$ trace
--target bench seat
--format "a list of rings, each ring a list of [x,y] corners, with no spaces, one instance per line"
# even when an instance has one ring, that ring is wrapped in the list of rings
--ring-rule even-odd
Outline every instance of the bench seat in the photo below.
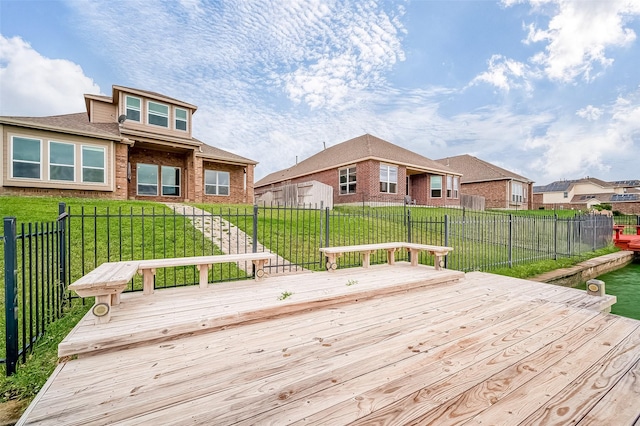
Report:
[[[138,270],[143,276],[143,294],[152,294],[154,289],[154,278],[156,269],[160,268],[186,266],[195,265],[199,271],[199,284],[202,289],[208,287],[208,271],[210,266],[217,263],[240,262],[246,262],[251,261],[255,266],[255,273],[254,277],[257,282],[265,276],[264,266],[268,261],[276,259],[277,255],[266,252],[259,252],[255,253],[244,253],[202,256],[144,260],[138,261]]]
[[[409,250],[412,266],[418,265],[418,256],[421,251],[426,251],[435,257],[434,267],[437,270],[441,269],[441,265],[442,257],[447,255],[453,248],[449,247],[400,242],[389,242],[385,243],[379,243],[358,245],[327,247],[318,249],[327,257],[326,269],[330,271],[337,269],[337,258],[348,252],[360,252],[363,257],[362,266],[366,268],[370,267],[370,256],[379,250],[387,250],[387,263],[391,265],[395,264],[395,252],[402,249]]]
[[[106,323],[110,320],[111,306],[120,304],[120,295],[137,272],[138,270],[138,262],[134,261],[124,261],[122,262],[108,262],[102,264],[70,285],[68,289],[74,291],[81,297],[95,297],[95,302],[92,311],[98,324],[102,323]]]

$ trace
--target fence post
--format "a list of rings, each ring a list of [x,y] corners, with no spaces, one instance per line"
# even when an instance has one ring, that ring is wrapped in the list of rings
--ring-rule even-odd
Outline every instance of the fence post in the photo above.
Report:
[[[257,252],[258,236],[258,213],[259,213],[257,204],[254,204],[253,209],[253,218],[252,239],[252,252],[255,253]]]
[[[447,214],[445,214],[444,217],[444,246],[448,247],[449,245],[449,218]],[[444,268],[447,269],[448,267],[448,255],[444,257]]]
[[[412,229],[411,214],[411,210],[407,210],[406,216],[407,224],[407,242],[410,243],[412,242]]]
[[[59,215],[57,220],[59,237],[58,239],[59,247],[58,246],[59,254],[59,279],[61,290],[61,294],[65,294],[66,289],[67,265],[66,240],[66,233],[68,220],[68,214],[66,211],[66,205],[64,202],[60,202],[58,206]]]
[[[509,268],[512,268],[513,264],[512,254],[513,244],[513,215],[509,213],[508,232],[508,262]]]
[[[558,260],[557,251],[557,244],[558,224],[558,215],[554,213],[554,232],[553,236],[554,240],[554,260]]]
[[[325,247],[329,247],[330,243],[329,238],[330,231],[329,233],[329,224],[330,226],[329,220],[330,216],[329,212],[329,208],[328,206],[325,210]]]
[[[5,338],[6,348],[6,375],[9,376],[15,373],[18,359],[18,333],[17,310],[18,306],[17,270],[16,222],[16,217],[6,217],[4,220],[4,263],[5,267],[4,274],[5,296],[5,321],[6,334]]]

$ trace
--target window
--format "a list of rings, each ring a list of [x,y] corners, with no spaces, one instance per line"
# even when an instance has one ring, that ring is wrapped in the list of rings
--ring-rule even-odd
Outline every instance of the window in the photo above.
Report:
[[[68,181],[75,181],[75,145],[67,143],[55,142],[49,142],[49,180]]]
[[[430,187],[431,197],[434,198],[438,198],[442,197],[442,176],[433,176],[433,174],[430,178]]]
[[[129,96],[126,96],[126,118],[131,121],[140,122],[141,120],[141,99]]]
[[[187,131],[187,110],[178,108],[175,108],[175,129],[178,130]]]
[[[180,196],[180,178],[181,172],[180,168],[167,166],[161,166],[162,192],[162,196]]]
[[[397,193],[397,178],[398,170],[396,166],[392,166],[380,164],[380,192],[387,193]]]
[[[453,179],[453,190],[454,196],[452,197],[456,199],[459,198],[459,178],[458,176],[454,176]]]
[[[522,203],[523,201],[523,188],[522,184],[516,182],[512,182],[512,202],[517,203]]]
[[[158,195],[158,166],[154,165],[144,164],[137,164],[137,191],[138,195],[143,195],[154,196]]]
[[[12,177],[15,178],[41,179],[41,140],[21,137],[12,137]]]
[[[101,147],[82,146],[82,182],[101,183],[105,183],[105,149]]]
[[[563,192],[563,198],[568,198],[568,192],[564,191],[566,192]]]
[[[154,125],[168,128],[169,124],[168,117],[169,106],[161,104],[155,102],[149,101],[148,104],[148,123]]]
[[[205,195],[222,195],[227,196],[230,192],[230,177],[229,172],[217,171],[209,170],[205,170]]]
[[[356,194],[356,166],[353,167],[345,168],[339,170],[339,182],[340,190],[339,192],[341,195],[346,194]]]
[[[446,195],[447,198],[451,198],[452,196],[453,185],[452,180],[453,180],[453,176],[449,175],[447,175]]]

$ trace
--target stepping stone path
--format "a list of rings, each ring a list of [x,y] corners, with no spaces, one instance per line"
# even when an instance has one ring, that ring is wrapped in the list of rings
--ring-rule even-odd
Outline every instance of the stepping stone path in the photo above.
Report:
[[[225,254],[231,254],[251,252],[253,247],[253,241],[251,236],[247,234],[237,227],[220,216],[202,210],[198,208],[180,203],[165,203],[165,205],[171,209],[177,214],[185,216],[193,225],[198,230],[203,233],[206,238],[210,240]],[[279,275],[305,272],[309,271],[297,265],[291,265],[289,261],[279,256],[275,261],[270,264],[275,267],[268,268],[269,275]],[[252,274],[252,263],[248,262],[238,262],[237,266],[248,274]],[[271,252],[266,248],[258,242],[257,247],[258,252],[264,251]]]

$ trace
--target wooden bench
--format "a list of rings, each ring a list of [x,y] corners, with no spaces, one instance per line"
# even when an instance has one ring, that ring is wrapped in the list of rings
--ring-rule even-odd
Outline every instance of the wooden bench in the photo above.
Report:
[[[184,266],[188,266],[195,265],[199,271],[199,284],[202,289],[208,287],[208,271],[210,266],[217,263],[240,262],[244,262],[251,261],[255,266],[255,273],[254,277],[257,282],[265,276],[264,266],[268,261],[276,259],[277,255],[266,252],[260,252],[256,253],[244,253],[204,256],[143,260],[138,262],[138,270],[143,276],[143,294],[152,294],[154,290],[154,277],[157,268]]]
[[[69,289],[74,291],[81,297],[95,297],[95,302],[92,311],[96,324],[106,323],[110,320],[111,306],[120,304],[120,295],[137,272],[139,263],[135,261],[125,262],[108,262],[102,264],[70,285]]]
[[[318,249],[327,257],[326,269],[330,271],[337,269],[337,258],[348,252],[360,252],[363,257],[363,261],[362,266],[366,268],[370,267],[370,256],[379,250],[387,250],[387,263],[391,265],[395,264],[395,252],[402,249],[408,250],[410,254],[411,262],[412,267],[418,265],[418,256],[421,251],[426,251],[435,257],[434,266],[436,270],[440,270],[442,257],[447,255],[453,248],[449,247],[428,245],[400,242],[391,242],[387,243],[382,243],[359,245],[328,247]]]

